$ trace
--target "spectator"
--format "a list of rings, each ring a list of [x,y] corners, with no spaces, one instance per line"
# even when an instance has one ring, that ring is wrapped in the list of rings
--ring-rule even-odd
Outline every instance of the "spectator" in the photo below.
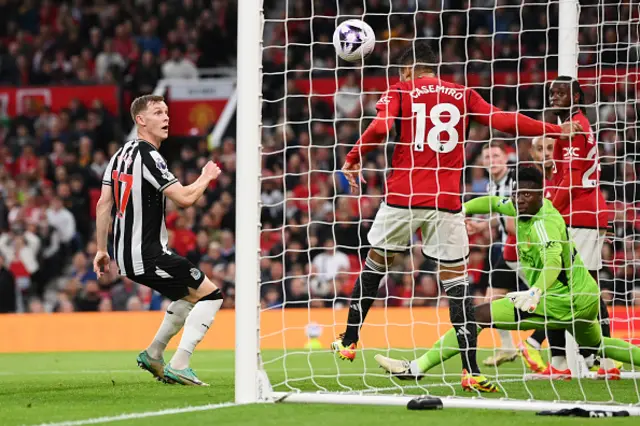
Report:
[[[72,269],[70,274],[70,278],[75,280],[82,285],[85,286],[91,281],[97,281],[97,277],[95,272],[91,269],[91,265],[86,255],[82,252],[77,252],[73,257],[72,265]]]
[[[0,253],[0,313],[15,313],[17,308],[16,301],[16,286],[13,274],[6,268],[4,256]]]
[[[70,211],[64,207],[63,203],[60,197],[56,197],[52,200],[51,204],[46,213],[49,224],[58,232],[63,249],[65,253],[68,252],[73,239],[76,233],[76,223],[74,218]]]
[[[174,47],[171,51],[171,58],[162,65],[162,72],[163,78],[188,79],[196,79],[199,77],[198,70],[194,64],[188,59],[184,57],[184,51],[182,47]]]
[[[12,226],[10,232],[0,235],[0,254],[4,259],[9,269],[15,278],[18,288],[21,293],[25,293],[29,291],[32,283],[32,275],[39,271],[38,255],[40,244],[39,238],[31,232],[25,230],[21,223],[16,222]]]
[[[111,297],[113,309],[115,311],[125,311],[128,307],[128,303],[129,299],[133,296],[137,296],[138,284],[125,277],[123,277],[121,282],[115,286],[111,292]]]
[[[350,73],[341,87],[335,97],[335,101],[337,116],[337,118],[354,118],[359,117],[361,109],[361,103],[360,88],[356,83],[356,77],[354,73]]]
[[[313,260],[312,264],[319,280],[325,282],[329,282],[335,279],[340,273],[349,271],[350,263],[347,255],[337,249],[336,248],[333,239],[327,239],[324,244],[324,251],[316,256]]]
[[[115,68],[119,71],[122,71],[125,67],[125,62],[121,54],[114,50],[112,39],[107,38],[104,41],[101,52],[97,55],[95,63],[95,73],[97,78],[100,82],[104,81],[107,70]]]
[[[96,279],[85,281],[85,284],[75,300],[75,310],[79,312],[97,312],[101,303],[101,298],[99,292],[99,287]]]

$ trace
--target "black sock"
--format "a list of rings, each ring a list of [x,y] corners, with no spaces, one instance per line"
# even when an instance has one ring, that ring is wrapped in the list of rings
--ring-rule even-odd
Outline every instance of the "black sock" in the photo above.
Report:
[[[541,347],[543,342],[545,341],[547,337],[546,332],[544,329],[539,329],[534,331],[534,332],[527,340],[531,339],[532,340],[538,343],[538,348],[540,348]]]
[[[600,313],[599,318],[603,337],[611,337],[610,320],[609,314],[606,303],[601,295],[600,300]]]
[[[352,294],[349,309],[346,331],[342,337],[342,343],[346,346],[359,341],[359,331],[366,318],[367,314],[377,295],[380,282],[385,275],[386,269],[384,265],[381,265],[367,257],[365,261],[364,268],[356,282]]]
[[[472,298],[468,296],[468,282],[466,276],[443,281],[443,285],[446,293],[449,299],[449,305],[450,321],[456,331],[456,335],[458,342],[463,368],[472,374],[480,374],[476,359],[477,337],[477,325],[476,325]]]
[[[551,356],[566,356],[566,339],[565,330],[548,330],[548,336]]]

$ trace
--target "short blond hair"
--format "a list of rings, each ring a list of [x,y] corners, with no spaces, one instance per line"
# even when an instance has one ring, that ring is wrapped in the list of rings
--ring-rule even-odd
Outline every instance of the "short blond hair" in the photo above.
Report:
[[[165,100],[163,96],[149,94],[138,97],[131,103],[130,111],[131,117],[135,124],[135,117],[142,112],[146,110],[149,105],[153,103],[164,102]]]

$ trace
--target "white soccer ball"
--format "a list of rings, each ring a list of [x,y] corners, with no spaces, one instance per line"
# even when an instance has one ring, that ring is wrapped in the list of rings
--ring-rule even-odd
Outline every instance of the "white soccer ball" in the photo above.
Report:
[[[356,19],[351,19],[341,23],[335,30],[333,36],[333,44],[339,57],[346,61],[353,62],[362,60],[371,54],[375,47],[375,35],[372,28],[366,22]]]

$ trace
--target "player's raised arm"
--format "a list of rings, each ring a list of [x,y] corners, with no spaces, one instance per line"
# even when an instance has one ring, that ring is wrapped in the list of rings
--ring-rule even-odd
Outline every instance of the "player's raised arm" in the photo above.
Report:
[[[396,88],[392,86],[379,100],[376,105],[377,115],[347,155],[342,170],[350,185],[353,192],[357,192],[358,187],[357,182],[358,176],[364,181],[361,175],[361,158],[369,152],[375,149],[381,144],[385,143],[387,137],[400,110],[400,98]]]
[[[468,96],[468,107],[475,121],[506,133],[515,134],[532,137],[539,136],[546,134],[567,137],[574,133],[582,130],[581,124],[574,122],[568,122],[561,125],[557,125],[536,120],[516,112],[503,111],[488,103],[474,90],[470,89]]]
[[[165,196],[174,202],[178,207],[185,208],[194,204],[202,195],[211,181],[217,178],[221,172],[218,166],[211,161],[206,164],[197,180],[188,186],[183,186],[174,175],[170,172],[164,159],[157,150],[148,150],[148,147],[144,146],[142,154],[143,168],[143,178],[152,184],[157,191],[163,192]]]
[[[190,185],[186,186],[181,185],[177,180],[164,190],[164,194],[181,208],[185,208],[195,204],[200,197],[201,197],[211,181],[215,179],[220,175],[221,171],[217,165],[211,161],[209,161],[202,170],[202,172],[198,179]]]
[[[495,196],[482,196],[471,200],[463,204],[463,210],[465,214],[480,214],[499,213],[508,216],[516,216],[516,211],[510,198]]]

